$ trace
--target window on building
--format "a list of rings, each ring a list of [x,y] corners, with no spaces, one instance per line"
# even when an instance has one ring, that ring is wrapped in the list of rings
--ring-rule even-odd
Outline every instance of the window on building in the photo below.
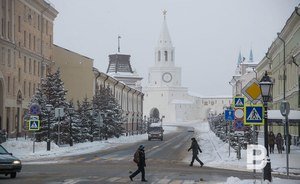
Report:
[[[3,47],[2,46],[1,53],[1,60],[3,65],[5,65],[5,51],[4,53],[5,48]]]
[[[48,36],[48,21],[46,19],[46,33]]]
[[[35,82],[34,84],[33,82],[33,94],[35,94],[36,86]]]
[[[26,95],[26,81],[24,81],[23,90],[24,98]]]
[[[52,46],[52,35],[50,35],[49,38],[50,44],[49,42],[51,48]]]
[[[29,33],[29,49],[31,49],[31,33]]]
[[[13,59],[12,57],[13,61],[13,67],[16,68],[16,51],[14,51],[13,54]]]
[[[168,52],[166,51],[164,51],[164,55],[165,61],[168,61]]]
[[[38,26],[38,30],[40,30],[40,15],[38,15],[38,23],[37,21]]]
[[[18,81],[20,84],[21,80],[21,68],[18,68]]]
[[[171,54],[171,61],[174,61],[174,51],[172,49]]]
[[[38,77],[40,74],[40,62],[38,60],[38,71],[37,69],[38,73]]]
[[[29,59],[29,72],[31,75],[32,71],[32,62],[30,57]]]
[[[18,16],[18,31],[21,32],[21,16]]]
[[[33,50],[36,51],[36,38],[34,34],[33,41]]]
[[[33,74],[36,75],[36,60],[34,60],[33,65]]]
[[[31,97],[31,83],[30,81],[28,87],[29,97]]]
[[[36,12],[34,10],[33,15],[33,26],[36,27]]]
[[[13,95],[17,94],[16,93],[15,87],[16,83],[15,85],[16,81],[15,76],[13,79]]]
[[[26,67],[27,63],[27,60],[25,55],[24,57],[24,64],[23,68],[24,66],[23,70],[24,68],[24,73],[26,73],[26,69],[27,65]]]
[[[23,34],[24,38],[23,37],[24,40],[24,47],[26,47],[26,31],[24,31],[24,36]]]
[[[7,80],[7,92],[9,95],[10,91],[10,77],[8,75]]]
[[[158,61],[162,60],[161,59],[161,51],[158,51]]]
[[[8,38],[11,39],[11,34],[12,28],[11,27],[11,23],[9,20],[7,23],[8,31],[7,29],[8,33],[7,31],[8,35]]]
[[[3,18],[2,17],[1,22],[2,28],[1,33],[4,38],[5,32],[5,22]]]
[[[8,67],[11,67],[11,51],[12,50],[8,49],[8,53],[7,54],[8,58],[7,59],[8,63]]]

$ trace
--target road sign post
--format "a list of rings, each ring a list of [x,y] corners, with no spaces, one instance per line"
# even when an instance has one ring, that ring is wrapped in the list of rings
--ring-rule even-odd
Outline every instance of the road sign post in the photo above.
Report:
[[[288,117],[290,110],[290,106],[289,102],[288,102],[284,100],[284,101],[281,102],[280,107],[280,111],[283,117],[284,115],[285,119],[285,131],[286,129],[285,133],[286,135],[285,139],[286,149],[286,154],[287,176],[289,176],[289,157],[288,155],[290,151],[289,140],[289,126]]]

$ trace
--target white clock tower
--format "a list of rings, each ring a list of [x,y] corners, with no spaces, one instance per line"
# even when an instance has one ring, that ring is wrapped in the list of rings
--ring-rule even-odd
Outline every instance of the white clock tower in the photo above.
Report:
[[[157,108],[159,111],[161,116],[164,115],[165,117],[165,121],[175,121],[181,119],[176,111],[176,107],[175,102],[182,101],[188,98],[187,92],[187,88],[181,87],[181,68],[175,66],[175,49],[172,44],[171,38],[168,29],[166,19],[166,11],[163,11],[164,18],[161,31],[157,45],[155,49],[155,62],[154,66],[149,68],[148,81],[147,85],[144,89],[145,96],[144,103],[144,114],[148,117],[150,112],[153,108]]]
[[[175,66],[175,49],[172,44],[171,37],[170,37],[167,25],[166,18],[166,11],[163,12],[164,16],[164,19],[161,32],[159,38],[157,45],[155,49],[155,65],[149,69],[148,84],[148,86],[164,87],[169,86],[169,87],[176,86],[181,86],[181,68]]]

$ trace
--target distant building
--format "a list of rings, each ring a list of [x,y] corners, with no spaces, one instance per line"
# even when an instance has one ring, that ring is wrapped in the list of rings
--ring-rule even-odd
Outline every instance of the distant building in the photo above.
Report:
[[[75,105],[78,101],[82,102],[86,96],[88,100],[92,100],[94,93],[94,82],[93,63],[93,59],[87,57],[69,50],[56,45],[54,45],[53,50],[54,65],[55,69],[59,68],[61,73],[61,78],[64,83],[64,88],[68,91],[66,97],[68,101],[72,100]]]
[[[284,25],[280,33],[272,43],[268,49],[266,55],[259,63],[256,68],[258,74],[258,78],[261,79],[266,70],[272,79],[274,84],[272,93],[273,101],[272,103],[269,103],[269,108],[273,110],[279,110],[281,102],[285,99],[290,105],[290,109],[298,112],[299,114],[300,108],[300,6],[298,5],[294,10]],[[289,132],[292,137],[292,144],[294,144],[298,141],[299,144],[300,132],[300,117],[298,117],[299,120],[294,121],[289,123]],[[271,122],[269,124],[269,129],[273,131],[275,134],[279,132],[284,136],[285,132],[284,123],[280,120],[275,123]]]
[[[126,135],[133,134],[141,133],[145,128],[143,122],[143,106],[144,94],[140,91],[128,85],[123,82],[116,79],[116,78],[109,75],[94,68],[93,70],[94,74],[95,82],[95,89],[99,89],[101,85],[105,87],[109,86],[114,96],[123,110],[123,116],[127,118],[123,124],[122,124],[125,130]]]
[[[46,76],[46,72],[50,71],[53,59],[53,22],[59,12],[50,4],[43,0],[33,0],[29,1],[21,0],[0,0],[0,19],[2,22],[0,25],[0,130],[5,129],[10,137],[22,134],[27,124],[23,120],[24,113],[27,108],[32,96],[35,94],[35,90],[39,87],[41,79]]]
[[[130,55],[117,53],[115,54],[109,55],[109,64],[106,73],[111,76],[118,80],[123,82],[127,85],[138,90],[142,91],[141,81],[143,78],[138,75],[136,71],[133,71],[133,70],[130,63]]]
[[[234,75],[229,83],[232,85],[232,95],[235,96],[242,96],[242,90],[248,83],[250,81],[254,78],[257,78],[257,73],[255,69],[257,65],[257,62],[254,62],[252,49],[251,48],[249,58],[247,61],[245,57],[242,57],[241,52],[239,53],[238,60],[235,72],[235,75]]]

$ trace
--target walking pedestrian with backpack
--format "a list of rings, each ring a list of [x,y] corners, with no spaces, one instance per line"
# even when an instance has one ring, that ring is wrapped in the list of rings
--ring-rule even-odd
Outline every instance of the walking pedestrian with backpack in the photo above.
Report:
[[[192,142],[190,148],[188,150],[189,152],[192,148],[193,155],[192,160],[190,164],[190,166],[194,166],[193,165],[195,159],[200,163],[201,167],[205,164],[198,158],[198,152],[199,154],[198,150],[199,150],[201,154],[202,152],[202,151],[199,146],[198,143],[195,138],[191,138]]]
[[[135,152],[133,161],[137,164],[138,168],[136,171],[129,176],[130,180],[133,181],[133,178],[138,174],[141,172],[142,176],[141,181],[143,182],[147,182],[147,180],[145,178],[145,166],[146,168],[145,156],[144,145],[140,145],[136,152]]]

